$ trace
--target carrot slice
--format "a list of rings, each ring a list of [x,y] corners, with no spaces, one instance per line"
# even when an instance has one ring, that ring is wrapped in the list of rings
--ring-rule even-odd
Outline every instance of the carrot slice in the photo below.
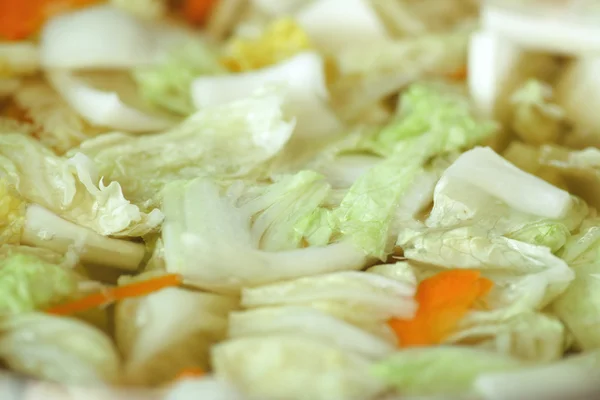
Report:
[[[183,15],[187,21],[193,24],[201,24],[206,22],[213,8],[217,1],[215,0],[184,0],[183,7]]]
[[[89,295],[77,300],[53,307],[47,310],[46,313],[57,315],[69,315],[87,310],[93,308],[109,304],[113,302],[133,297],[140,297],[168,287],[179,286],[182,282],[181,276],[176,274],[168,274],[159,277],[114,288],[108,289],[102,292]]]
[[[177,376],[175,380],[177,381],[185,379],[191,379],[201,377],[207,374],[206,373],[202,368],[197,367],[195,368],[188,368],[181,371]]]
[[[419,306],[414,318],[410,320],[393,319],[389,321],[389,325],[395,332],[399,339],[401,347],[434,345],[439,343],[455,330],[460,321],[469,311],[477,300],[487,295],[493,286],[493,282],[480,276],[480,271],[466,270],[451,270],[442,272],[421,282],[417,290],[415,298]]]
[[[0,38],[8,40],[21,40],[26,38],[37,32],[47,18],[63,11],[99,2],[99,0],[0,0]]]

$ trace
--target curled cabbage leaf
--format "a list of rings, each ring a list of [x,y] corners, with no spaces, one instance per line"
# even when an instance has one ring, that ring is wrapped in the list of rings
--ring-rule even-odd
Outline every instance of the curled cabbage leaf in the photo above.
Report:
[[[26,200],[40,205],[68,220],[93,230],[102,235],[131,236],[141,236],[157,228],[162,221],[163,217],[160,211],[156,209],[147,214],[140,211],[138,207],[130,203],[123,195],[121,187],[118,182],[111,182],[108,186],[104,185],[92,161],[82,154],[77,154],[68,159],[59,157],[34,139],[18,134],[5,134],[0,137],[0,175],[6,178]]]

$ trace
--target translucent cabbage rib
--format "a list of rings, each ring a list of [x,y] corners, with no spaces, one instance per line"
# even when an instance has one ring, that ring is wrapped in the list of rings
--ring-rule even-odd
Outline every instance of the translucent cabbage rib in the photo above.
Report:
[[[168,288],[140,298],[128,299],[119,303],[116,310],[116,339],[118,347],[125,357],[124,371],[125,379],[128,383],[142,385],[155,385],[172,381],[180,371],[190,368],[201,368],[208,371],[209,348],[215,343],[225,337],[227,330],[227,314],[238,305],[234,298],[176,288]]]
[[[296,334],[288,335],[271,335],[263,337],[248,337],[226,341],[213,347],[212,352],[212,363],[216,376],[232,382],[245,393],[252,397],[270,399],[289,398],[292,392],[298,400],[326,400],[337,399],[360,400],[373,397],[385,391],[385,384],[366,373],[371,363],[360,356],[346,352],[339,348]]]
[[[30,80],[22,83],[15,93],[13,99],[18,107],[23,110],[26,118],[31,121],[33,131],[28,133],[35,136],[45,145],[49,147],[59,154],[62,154],[89,138],[100,134],[104,129],[92,127],[81,118],[78,113],[71,108],[52,87],[42,80]],[[22,129],[12,131],[25,133]]]
[[[197,112],[172,129],[152,136],[137,137],[117,133],[105,135],[83,143],[80,148],[72,150],[70,156],[80,152],[90,157],[98,167],[100,175],[111,181],[119,182],[127,198],[144,210],[148,210],[160,203],[161,197],[160,192],[168,182],[179,179],[191,179],[198,176],[215,176],[219,178],[241,178],[252,174],[279,153],[289,140],[294,127],[294,122],[284,118],[282,111],[283,100],[279,92],[268,91],[264,93],[219,106],[211,107]]]
[[[61,218],[52,212],[36,204],[28,204],[5,179],[0,178],[0,245],[9,244],[23,244],[51,250],[61,254],[73,254],[85,264],[108,266],[130,270],[136,270],[144,258],[145,250],[142,244],[105,237],[91,230]]]
[[[231,335],[235,334],[234,330],[244,331],[267,330],[274,332],[285,332],[293,325],[312,318],[329,321],[329,327],[333,324],[332,320],[324,318],[323,314],[338,320],[338,324],[343,322],[352,325],[393,345],[397,344],[396,337],[386,323],[392,317],[409,318],[414,314],[416,305],[412,297],[415,292],[415,284],[408,282],[401,282],[369,273],[345,271],[303,278],[251,288],[244,288],[242,292],[241,305],[251,311],[238,315],[232,315]],[[304,326],[307,334],[312,335],[328,343],[349,340],[337,336],[336,329],[328,329],[326,325],[307,322]],[[290,310],[289,322],[281,321],[276,317],[271,324],[265,320],[263,324],[253,321],[252,315],[262,318],[271,315],[278,315],[286,309]],[[317,315],[309,313],[306,308],[318,311]],[[378,354],[380,347],[370,351]],[[255,328],[254,323],[260,325]]]
[[[197,287],[224,292],[236,292],[242,287],[251,286],[304,276],[343,270],[359,270],[368,262],[365,255],[350,243],[342,242],[323,246],[276,252],[261,251],[255,245],[252,239],[251,226],[252,215],[247,215],[234,205],[231,199],[221,195],[218,185],[207,178],[198,178],[188,183],[171,183],[164,190],[163,207],[166,217],[162,235],[167,271],[182,274],[186,282]],[[265,207],[271,206],[271,202],[265,201]]]
[[[139,89],[142,98],[152,104],[174,113],[186,116],[192,114],[194,110],[190,90],[192,80],[202,75],[222,74],[226,70],[218,60],[216,52],[199,38],[185,40],[177,44],[154,65],[138,67],[132,70],[132,75]],[[130,3],[130,0],[121,1]]]
[[[334,53],[345,47],[365,43],[373,43],[384,40],[388,37],[385,28],[377,15],[367,0],[323,0],[314,2],[299,10],[295,15],[296,19],[319,49],[327,53]]]
[[[110,338],[100,331],[83,322],[73,319],[56,317],[39,313],[29,313],[20,315],[8,316],[0,318],[0,358],[13,370],[38,378],[67,384],[88,385],[117,384],[120,379],[120,363],[119,356]]]

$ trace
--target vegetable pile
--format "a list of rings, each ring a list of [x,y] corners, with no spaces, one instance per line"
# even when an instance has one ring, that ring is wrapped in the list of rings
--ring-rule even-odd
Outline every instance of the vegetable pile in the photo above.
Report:
[[[0,359],[6,371],[59,384],[101,388],[111,400],[119,390],[145,389],[151,399],[372,400],[427,396],[463,399],[568,398],[600,388],[600,148],[600,34],[597,2],[573,2],[442,0],[47,0],[25,1],[0,1]]]

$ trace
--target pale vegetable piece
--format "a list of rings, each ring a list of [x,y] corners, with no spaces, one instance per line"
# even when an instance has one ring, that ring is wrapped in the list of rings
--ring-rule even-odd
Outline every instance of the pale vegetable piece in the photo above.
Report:
[[[38,80],[30,80],[23,83],[14,94],[13,99],[18,107],[23,109],[26,117],[32,121],[33,132],[28,132],[30,136],[34,134],[44,144],[61,154],[78,145],[83,141],[100,133],[102,129],[92,127],[54,90],[45,82]],[[13,132],[25,133],[20,129],[14,129]]]
[[[334,344],[345,351],[355,353],[370,359],[379,359],[394,351],[393,345],[359,328],[312,308],[297,306],[281,306],[255,309],[241,312],[235,312],[230,315],[229,338],[254,337],[272,334],[296,334],[315,339],[327,344]]]
[[[473,393],[473,383],[481,374],[506,371],[519,370],[523,367],[523,363],[518,360],[502,354],[467,347],[455,346],[443,346],[439,347],[433,347],[409,349],[397,352],[372,367],[372,373],[384,382],[392,386],[404,396],[420,396],[440,394],[449,395],[467,395]]]
[[[372,318],[383,321],[392,317],[410,317],[415,313],[416,305],[412,297],[416,290],[415,286],[376,275],[359,272],[347,271],[302,278],[253,288],[244,288],[242,292],[241,303],[243,307],[256,307],[290,305],[303,305],[326,302],[339,302],[350,308],[367,309]]]
[[[120,362],[118,354],[109,337],[100,331],[78,320],[58,317],[37,313],[1,317],[0,322],[0,358],[14,370],[38,378],[62,383],[86,385],[118,383],[120,375]]]
[[[16,187],[19,194],[28,201],[35,203],[52,211],[64,218],[93,230],[102,235],[141,236],[157,228],[162,221],[162,214],[156,209],[148,214],[143,213],[134,205],[124,198],[120,185],[116,182],[112,182],[106,187],[100,178],[92,161],[82,154],[77,154],[69,159],[59,157],[34,139],[18,134],[5,134],[0,136],[0,171],[8,182]]]
[[[151,64],[156,61],[157,47],[157,41],[153,30],[141,20],[130,14],[110,5],[99,5],[61,14],[50,19],[43,28],[41,34],[40,54],[42,66],[46,69],[118,68],[122,69]]]
[[[148,113],[135,108],[123,102],[118,92],[105,91],[94,87],[83,79],[67,71],[54,70],[47,73],[48,80],[54,88],[75,111],[84,119],[92,125],[113,128],[113,129],[134,132],[143,132],[164,130],[173,126],[174,122],[165,117]]]
[[[63,219],[44,208],[37,205],[30,205],[25,214],[25,221],[22,235],[20,239],[24,244],[52,250],[64,254],[73,251],[80,260],[85,263],[98,266],[106,266],[133,271],[137,270],[145,256],[145,250],[143,244],[106,237],[92,230]]]
[[[505,96],[503,92],[511,79],[518,75],[517,71],[523,56],[523,51],[520,47],[504,37],[495,33],[486,31],[479,31],[472,36],[469,51],[468,72],[468,84],[471,96],[479,110],[487,115],[494,115]]]
[[[334,216],[338,221],[339,229],[342,233],[351,237],[354,243],[369,255],[385,260],[393,245],[393,239],[398,233],[392,225],[399,207],[410,203],[401,204],[407,196],[412,196],[413,182],[423,177],[424,167],[428,160],[464,149],[478,143],[488,137],[494,132],[495,126],[487,121],[479,121],[473,116],[471,108],[464,96],[456,92],[454,87],[448,85],[414,84],[402,95],[398,118],[387,125],[370,141],[364,141],[362,145],[378,152],[381,147],[388,157],[362,174],[348,190],[339,207],[334,210]]]
[[[317,47],[326,52],[333,53],[345,47],[385,40],[388,36],[383,24],[367,0],[320,0],[308,5],[300,10],[295,17],[308,34]]]
[[[269,15],[274,17],[292,14],[292,13],[297,11],[303,7],[309,5],[317,0],[280,0],[275,2],[271,0],[251,0],[251,3],[262,12]]]
[[[365,272],[383,276],[387,278],[392,279],[405,284],[417,286],[418,282],[417,276],[418,272],[418,268],[414,267],[408,261],[400,261],[393,264],[381,264],[368,268]]]
[[[565,247],[562,255],[574,269],[575,279],[566,290],[552,305],[552,310],[566,325],[574,337],[576,346],[584,351],[600,349],[600,334],[598,330],[600,326],[600,300],[597,294],[600,283],[600,263],[598,247],[600,243],[600,229],[598,225],[599,220],[591,220],[584,224],[579,235],[572,237]]]
[[[474,312],[467,316],[460,324],[456,332],[446,339],[444,343],[451,344],[475,345],[478,347],[517,358],[526,362],[535,363],[544,363],[559,360],[563,355],[566,345],[565,327],[558,319],[541,313],[528,311],[520,311],[518,306],[499,312]]]
[[[305,217],[312,216],[323,202],[330,191],[330,187],[322,176],[311,171],[301,171],[296,174],[282,177],[272,184],[261,190],[257,196],[249,196],[238,201],[241,212],[249,216],[252,221],[251,233],[253,246],[266,251],[276,251],[291,250],[303,247],[306,231],[302,229]],[[327,240],[323,245],[329,244]]]
[[[296,55],[304,51],[309,51],[311,47],[310,39],[301,27],[290,17],[276,19],[264,28],[259,37],[235,37],[226,44],[224,51],[225,55],[221,62],[228,67],[229,70],[238,72],[243,71],[255,70],[279,63]]]
[[[124,374],[127,382],[146,385],[155,385],[168,382],[174,379],[179,372],[187,368],[198,367],[206,370],[208,366],[209,347],[215,342],[224,338],[227,331],[227,313],[236,306],[236,300],[228,297],[176,288],[167,288],[140,298],[124,300],[117,305],[116,316],[116,338],[119,349],[125,356]]]
[[[586,399],[595,398],[597,391],[597,384],[600,377],[600,352],[592,351],[581,354],[569,356],[562,360],[555,363],[529,367],[511,371],[484,372],[478,376],[474,383],[476,392],[487,399],[494,400],[512,400],[516,398],[541,398],[553,400],[558,400],[566,398]]]
[[[388,40],[371,43],[360,43],[340,49],[335,55],[340,73],[345,74],[374,74],[393,71],[399,72],[403,71],[414,79],[430,74],[441,76],[448,75],[462,68],[466,64],[468,45],[472,30],[468,28],[462,28],[445,33],[423,35],[413,38],[404,38],[397,40]]]
[[[168,389],[162,400],[192,400],[199,399],[222,400],[246,400],[246,397],[241,394],[231,383],[211,377],[202,377],[198,380],[185,380],[177,382]]]
[[[567,115],[581,132],[583,139],[600,135],[600,116],[597,111],[600,106],[600,58],[590,55],[574,60],[566,69],[559,79],[556,85],[556,97],[558,104],[563,107]]]
[[[516,210],[548,218],[559,218],[564,217],[572,206],[571,197],[568,192],[557,188],[536,177],[518,169],[489,148],[480,147],[464,153],[447,169],[436,188],[436,192],[442,189],[454,179],[458,179],[475,186],[505,203]]]
[[[542,2],[538,2],[539,12],[532,12],[525,7],[521,9],[513,7],[503,7],[504,3],[497,2],[485,4],[482,8],[482,24],[484,28],[517,43],[525,48],[541,52],[556,53],[571,56],[580,56],[600,52],[600,31],[596,22],[600,12],[596,9],[569,11],[570,2],[551,3],[550,7]]]
[[[328,95],[324,75],[324,63],[322,57],[314,52],[303,52],[294,57],[272,66],[254,71],[224,76],[201,77],[193,81],[191,90],[194,106],[199,109],[222,104],[248,97],[265,87],[279,87],[284,93],[285,100],[284,109],[286,114],[290,117],[294,117],[297,121],[296,136],[305,139],[316,139],[337,133],[341,126],[335,115],[329,108],[327,101]]]
[[[192,179],[198,176],[211,175],[224,178],[240,178],[245,177],[271,159],[282,150],[292,135],[294,123],[283,117],[282,108],[283,99],[279,92],[268,92],[219,106],[211,107],[197,112],[172,129],[162,133],[149,136],[131,136],[117,133],[104,135],[83,143],[79,149],[72,150],[71,154],[81,152],[93,159],[101,175],[122,185],[125,195],[135,204],[146,210],[161,203],[160,193],[166,184],[177,179]],[[114,165],[121,166],[115,170]]]
[[[212,362],[216,376],[228,380],[250,396],[263,399],[273,399],[326,400],[337,399],[360,400],[373,397],[385,390],[385,385],[366,373],[371,363],[359,356],[299,335],[270,335],[270,336],[235,339],[216,345],[212,350]]]
[[[225,69],[217,58],[218,54],[205,41],[194,37],[175,44],[156,64],[134,68],[132,75],[138,86],[141,96],[148,102],[171,112],[182,115],[190,115],[194,110],[190,90],[190,86],[193,80],[201,75],[211,75],[224,73]],[[123,1],[129,3],[130,0]]]
[[[20,42],[0,42],[0,78],[7,78],[24,75],[30,75],[36,73],[40,69],[39,51],[38,46],[31,42],[22,41]]]
[[[556,142],[563,136],[566,131],[565,113],[563,109],[554,103],[552,87],[546,83],[535,80],[528,80],[524,86],[514,93],[511,97],[511,101],[513,109],[511,125],[516,134],[525,142],[535,145],[539,145]]]
[[[241,287],[253,286],[310,275],[314,275],[337,271],[361,269],[367,262],[365,255],[350,243],[342,242],[320,247],[314,247],[278,252],[259,251],[253,244],[250,222],[252,216],[244,213],[233,204],[231,200],[221,194],[218,186],[208,178],[198,178],[185,184],[177,183],[170,184],[164,191],[163,208],[166,217],[162,237],[164,242],[167,271],[182,274],[186,282],[197,287],[223,292],[237,292]],[[220,228],[216,231],[212,228],[216,226]]]
[[[17,314],[46,308],[72,298],[77,294],[78,284],[78,278],[74,271],[60,265],[53,264],[31,254],[18,252],[18,248],[5,258],[0,259],[0,310],[0,315]]]
[[[164,0],[110,0],[110,5],[128,12],[138,17],[153,20],[165,17],[168,10],[168,1]]]
[[[80,260],[93,265],[109,266],[122,269],[137,270],[144,257],[144,248],[142,244],[105,237],[93,231],[63,219],[50,211],[36,204],[27,204],[5,180],[0,179],[0,245],[9,244],[23,244],[34,246],[46,254],[50,250],[74,259],[71,266]],[[55,260],[46,261],[53,263],[60,262]]]

